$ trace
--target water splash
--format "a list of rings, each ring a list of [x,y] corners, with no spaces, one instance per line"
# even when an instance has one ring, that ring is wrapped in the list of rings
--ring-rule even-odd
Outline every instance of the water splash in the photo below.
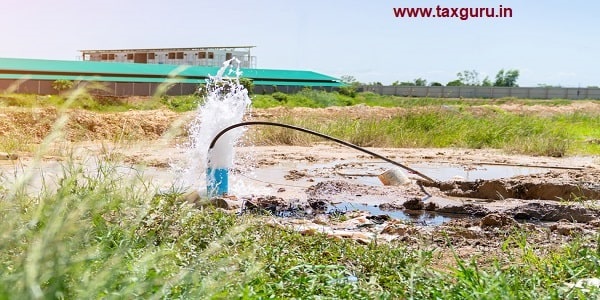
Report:
[[[210,143],[219,131],[231,125],[241,122],[251,104],[251,100],[246,89],[239,81],[241,74],[239,67],[239,61],[235,58],[224,63],[215,76],[210,76],[207,80],[205,101],[197,110],[196,116],[192,122],[189,131],[189,141],[183,145],[189,155],[184,163],[186,167],[180,172],[182,185],[196,187],[201,194],[205,192],[206,182],[205,174],[208,167],[208,148]],[[219,139],[211,152],[211,165],[230,169],[233,165],[234,151],[234,146],[245,130],[240,128],[228,132]]]

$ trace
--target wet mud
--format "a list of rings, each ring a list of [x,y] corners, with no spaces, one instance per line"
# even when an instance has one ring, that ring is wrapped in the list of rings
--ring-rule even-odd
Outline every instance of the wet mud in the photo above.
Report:
[[[572,201],[584,199],[600,199],[600,172],[594,168],[589,167],[579,170],[571,170],[563,172],[548,172],[543,174],[527,176],[518,176],[507,179],[467,181],[422,182],[423,185],[437,188],[448,196],[478,198],[482,199],[499,200],[510,198],[529,200],[543,200]]]

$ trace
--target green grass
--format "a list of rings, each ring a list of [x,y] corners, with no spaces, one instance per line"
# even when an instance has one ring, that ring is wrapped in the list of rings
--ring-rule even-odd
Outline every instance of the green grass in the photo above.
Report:
[[[474,106],[508,104],[555,106],[569,105],[574,101],[561,99],[545,100],[519,99],[514,98],[486,99],[421,98],[411,97],[386,96],[368,92],[359,93],[354,97],[347,96],[336,92],[328,92],[306,89],[293,94],[275,93],[267,95],[252,95],[252,106],[256,108],[287,107],[304,107],[321,108],[335,106],[349,106],[361,104],[369,106],[392,107],[404,107],[408,108],[415,107],[440,106],[467,107]],[[142,98],[143,100],[132,102],[128,101],[127,97],[117,97],[93,95],[83,93],[72,102],[71,107],[97,111],[124,111],[132,109],[143,110],[165,108],[178,112],[191,111],[196,109],[203,100],[201,95],[169,96],[165,95]],[[43,95],[7,93],[0,95],[0,106],[37,107],[59,106],[63,104],[68,97],[64,95]]]
[[[66,162],[57,191],[48,190],[38,196],[29,196],[22,192],[22,186],[5,186],[0,195],[0,299],[64,298],[69,299],[115,298],[222,299],[499,299],[590,299],[600,295],[598,289],[587,291],[567,288],[565,283],[600,276],[600,255],[597,246],[578,238],[553,251],[540,252],[535,244],[529,242],[526,231],[519,231],[509,235],[503,247],[504,256],[489,257],[490,263],[481,264],[455,257],[454,262],[441,265],[436,258],[451,252],[452,248],[426,249],[409,248],[401,242],[362,245],[350,240],[339,240],[319,234],[305,235],[286,229],[267,225],[263,216],[239,216],[212,209],[196,209],[180,201],[177,191],[157,195],[149,183],[137,178],[120,177],[111,162],[102,162],[97,173],[90,174],[74,163]]]
[[[285,116],[274,120],[315,130],[361,146],[394,147],[443,147],[488,148],[503,149],[509,152],[558,157],[571,154],[600,154],[600,144],[588,142],[591,137],[600,137],[600,130],[597,125],[600,121],[600,115],[582,113],[547,116],[528,116],[489,109],[483,112],[474,113],[467,111],[459,111],[434,108],[426,110],[410,110],[390,118],[368,117],[356,119],[341,118],[328,120],[320,117],[302,116]],[[307,145],[320,139],[286,129],[263,127],[253,132],[252,142],[261,144]]]
[[[464,107],[486,105],[512,104],[529,105],[559,106],[573,104],[572,100],[557,99],[547,100],[519,99],[514,98],[486,99],[426,98],[389,96],[376,94],[371,92],[358,93],[355,97],[346,96],[336,92],[327,92],[315,90],[302,90],[294,94],[290,94],[276,93],[268,95],[254,95],[252,98],[252,104],[254,108],[287,107],[305,107],[320,108],[334,106],[348,106],[362,104],[369,106],[392,107],[415,107],[438,106],[444,105]]]
[[[502,99],[454,99],[408,98],[380,95],[372,93],[359,93],[354,97],[314,90],[303,90],[295,94],[276,93],[269,95],[253,95],[253,107],[260,108],[280,106],[287,107],[315,107],[346,106],[360,104],[371,106],[398,107],[406,108],[407,112],[383,119],[376,116],[363,116],[352,119],[342,118],[332,119],[310,116],[283,116],[273,120],[308,128],[343,139],[362,146],[393,147],[451,147],[504,149],[508,152],[534,155],[557,156],[582,154],[600,155],[600,115],[585,112],[569,113],[556,113],[549,116],[506,112],[493,105],[506,103],[524,105],[562,106],[574,103],[567,100],[529,100],[508,98]],[[182,112],[194,110],[203,101],[198,95],[151,97],[142,101],[130,102],[126,99],[95,97],[82,93],[70,101],[70,107],[101,111],[124,111],[132,109],[153,109],[162,108]],[[264,128],[250,139],[258,144],[308,145],[318,139],[285,129]],[[61,106],[68,100],[60,96],[42,96],[15,94],[0,95],[0,104],[26,107]],[[12,137],[3,137],[5,148],[15,149],[20,147],[11,146]]]
[[[372,93],[360,93],[353,97],[313,90],[305,90],[289,95],[278,93],[270,95],[258,95],[253,97],[253,107],[266,108],[278,106],[289,107],[305,107],[320,108],[332,106],[347,106],[361,104],[369,106],[394,107],[408,108],[408,112],[389,118],[363,116],[353,119],[342,118],[330,119],[319,116],[284,116],[272,121],[291,124],[315,130],[363,146],[386,147],[441,147],[488,148],[501,149],[513,153],[559,157],[567,155],[600,155],[600,115],[586,112],[568,113],[557,113],[550,116],[506,112],[495,106],[501,104],[556,106],[569,105],[574,101],[560,99],[550,100],[537,100],[508,98],[498,99],[455,99],[411,98],[379,95]],[[306,145],[319,140],[300,133],[278,128],[264,128],[251,139],[254,143],[265,144]],[[480,112],[468,109],[477,106]]]
[[[96,170],[85,170],[82,163],[69,159],[62,162],[62,173],[56,176],[57,188],[47,181],[40,192],[27,192],[32,176],[39,171],[38,164],[51,145],[59,139],[66,123],[64,113],[54,125],[53,129],[39,147],[34,159],[22,173],[11,180],[5,176],[0,177],[0,299],[112,299],[135,298],[194,299],[592,299],[600,296],[600,289],[571,289],[565,284],[600,276],[600,235],[576,238],[555,249],[538,247],[525,228],[507,234],[500,253],[486,256],[486,263],[476,263],[476,257],[464,260],[458,255],[446,259],[454,247],[410,246],[402,242],[360,244],[354,241],[331,238],[317,232],[305,235],[287,228],[269,224],[267,216],[229,214],[213,208],[198,209],[180,200],[181,192],[175,189],[160,193],[140,172],[125,176],[118,171],[119,159],[99,160]],[[416,124],[428,132],[436,128],[434,119],[425,114]]]

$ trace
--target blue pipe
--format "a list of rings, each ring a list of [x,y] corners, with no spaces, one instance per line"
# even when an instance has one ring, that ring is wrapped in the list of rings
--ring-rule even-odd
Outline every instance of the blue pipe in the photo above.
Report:
[[[207,195],[209,198],[226,195],[228,192],[228,176],[229,170],[226,168],[218,168],[214,169],[209,167],[207,170]]]

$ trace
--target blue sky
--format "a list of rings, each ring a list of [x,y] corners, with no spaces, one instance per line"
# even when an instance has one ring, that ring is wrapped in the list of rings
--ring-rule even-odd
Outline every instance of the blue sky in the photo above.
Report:
[[[256,45],[253,54],[257,56],[259,68],[311,70],[333,76],[352,75],[362,82],[377,82],[410,81],[418,77],[445,83],[456,78],[456,73],[465,70],[477,70],[482,80],[486,75],[493,78],[500,69],[518,69],[521,73],[518,83],[521,87],[542,84],[569,86],[600,86],[600,19],[597,15],[600,10],[600,2],[585,0],[558,1],[502,0],[409,0],[342,1],[292,0],[221,1],[189,0],[156,1],[152,0],[90,0],[86,1],[64,0],[3,0],[0,21],[2,32],[0,57],[11,57],[76,60],[80,49],[142,48]],[[472,18],[463,22],[457,18],[395,18],[393,7],[436,7],[437,4],[446,7],[510,7],[513,12],[513,18]]]

